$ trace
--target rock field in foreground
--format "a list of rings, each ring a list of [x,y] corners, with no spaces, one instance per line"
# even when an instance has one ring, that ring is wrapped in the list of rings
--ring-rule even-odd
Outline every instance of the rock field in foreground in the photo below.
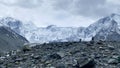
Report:
[[[8,54],[3,56],[1,54],[0,61],[0,68],[120,68],[120,42],[108,42],[101,41],[97,42],[64,42],[60,42],[44,44],[37,45],[33,47],[25,46],[22,49],[14,51],[9,52]]]

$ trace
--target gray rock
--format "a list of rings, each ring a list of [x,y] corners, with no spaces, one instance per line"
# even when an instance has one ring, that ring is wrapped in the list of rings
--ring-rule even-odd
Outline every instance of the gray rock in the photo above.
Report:
[[[114,50],[116,48],[114,46],[108,45],[109,50]]]
[[[58,52],[56,53],[62,57],[64,57],[66,55],[65,52],[59,51],[61,52]]]
[[[108,62],[110,64],[118,64],[118,61],[115,59],[109,59]]]
[[[36,55],[32,57],[34,58],[32,59],[36,59],[37,60],[42,58],[38,55]]]
[[[62,58],[59,54],[55,53],[53,54],[52,54],[48,56],[50,60],[51,59],[62,59]]]
[[[56,65],[56,68],[66,68],[65,64],[61,63],[60,65],[60,63]]]
[[[76,66],[79,68],[94,68],[96,64],[97,63],[93,60],[95,59],[91,59],[83,58],[84,59],[79,59],[77,60],[78,64]]]
[[[3,64],[4,62],[4,60],[0,59],[0,64]]]
[[[17,58],[16,61],[22,61],[24,59],[22,58]]]
[[[25,45],[24,44],[23,49],[24,52],[32,50],[30,49],[32,48],[28,45]]]

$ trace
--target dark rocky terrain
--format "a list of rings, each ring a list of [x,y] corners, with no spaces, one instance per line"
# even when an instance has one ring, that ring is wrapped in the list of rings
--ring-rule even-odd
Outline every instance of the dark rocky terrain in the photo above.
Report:
[[[0,29],[0,53],[3,52],[13,50],[15,50],[21,47],[22,47],[23,44],[28,42],[25,38],[18,34],[14,32],[14,31],[7,27],[1,26]]]
[[[79,41],[81,42],[60,42],[52,43],[36,44],[36,46],[31,47],[28,45],[26,45],[22,48],[18,50],[12,51],[9,52],[3,55],[1,55],[0,60],[0,68],[120,68],[120,42],[116,42],[114,41],[110,42],[100,41],[96,42],[92,41],[88,42],[83,42]]]

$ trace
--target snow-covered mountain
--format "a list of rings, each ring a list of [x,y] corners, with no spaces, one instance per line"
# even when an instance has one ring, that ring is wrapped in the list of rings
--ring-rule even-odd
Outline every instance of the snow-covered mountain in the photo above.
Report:
[[[51,25],[47,27],[36,27],[33,23],[29,22],[28,23],[24,23],[20,21],[10,17],[0,19],[0,23],[5,26],[9,27],[15,31],[17,33],[25,37],[31,42],[42,43],[46,42],[59,41],[78,41],[80,39],[85,40],[89,40],[87,41],[91,40],[91,38],[95,36],[96,39],[103,39],[105,40],[110,38],[109,36],[113,37],[117,36],[119,36],[120,34],[120,15],[116,14],[110,14],[112,15],[103,18],[94,23],[87,27],[86,28],[82,27],[58,27],[54,25]],[[115,33],[115,36],[114,35]]]
[[[0,21],[1,26],[5,26],[10,28],[17,33],[28,39],[29,39],[29,34],[33,33],[31,32],[34,31],[35,28],[36,30],[36,27],[33,23],[29,22],[28,23],[24,23],[19,20],[9,17],[5,17],[7,18],[1,18]]]
[[[102,39],[112,41],[120,41],[120,15],[114,14],[113,14],[109,16],[99,20],[96,24],[100,25],[98,24],[103,23],[101,26],[101,28],[97,31],[99,32],[96,32],[95,36],[96,40]]]
[[[78,38],[79,34],[79,31],[80,29],[84,29],[83,28],[79,28],[79,29],[78,31],[78,28],[68,27],[58,27],[54,25],[51,25],[47,27],[43,27],[37,28],[37,29],[33,31],[29,34],[31,36],[29,38],[31,42],[33,41],[37,42],[41,42],[41,43],[45,42],[60,41],[68,41],[79,40],[79,36]]]
[[[41,43],[45,42],[60,41],[76,41],[80,39],[78,38],[82,38],[83,34],[84,36],[83,31],[85,28],[81,27],[77,28],[71,27],[58,27],[54,25],[51,25],[47,27],[39,27],[39,28],[34,25],[34,24],[30,22],[29,24],[29,22],[24,24],[24,23],[20,21],[10,17],[6,17],[8,18],[2,18],[0,21],[0,23],[4,26],[5,26],[9,27],[17,33],[25,37],[27,37],[25,38],[31,42],[34,42],[39,43],[37,42]]]

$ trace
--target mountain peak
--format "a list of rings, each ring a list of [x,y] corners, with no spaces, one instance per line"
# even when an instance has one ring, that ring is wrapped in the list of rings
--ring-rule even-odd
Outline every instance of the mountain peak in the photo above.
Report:
[[[105,17],[100,19],[101,20],[98,20],[96,25],[99,24],[106,24],[112,22],[113,20],[117,22],[118,23],[120,23],[120,15],[115,13],[113,13],[110,15]]]
[[[0,23],[4,25],[5,26],[9,27],[12,26],[12,27],[15,26],[21,26],[22,25],[21,21],[18,20],[11,17],[4,17],[6,18],[2,18],[0,19]]]
[[[109,16],[112,17],[113,17],[119,14],[113,13]]]
[[[12,21],[13,22],[17,20],[11,17],[6,17],[1,19],[3,21]]]
[[[11,17],[10,17],[6,17],[3,19],[15,19]]]
[[[115,13],[112,13],[109,17],[109,18],[114,19],[117,17],[119,17],[120,19],[120,15]]]
[[[46,27],[48,29],[53,28],[58,26],[55,25],[50,25]]]

